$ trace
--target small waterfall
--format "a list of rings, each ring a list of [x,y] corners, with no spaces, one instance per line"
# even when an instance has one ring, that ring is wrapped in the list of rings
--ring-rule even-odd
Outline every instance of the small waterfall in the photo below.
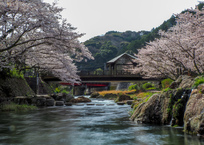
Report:
[[[177,105],[181,103],[181,105],[182,103],[184,107],[183,108],[179,108],[183,110],[182,113],[183,111],[183,113],[179,115],[183,115],[183,116],[182,120],[179,116],[180,119],[177,118],[177,119],[173,117],[174,112],[173,111],[173,105],[172,108],[172,115],[170,123],[171,126],[174,126],[175,124],[175,122],[176,120],[180,122],[179,124],[182,126],[184,116],[186,108],[187,103],[190,97],[192,90],[184,90],[183,93],[177,101],[175,101],[174,105]]]
[[[171,126],[171,125],[173,121],[173,112],[172,115],[171,120],[169,125]]]
[[[193,90],[193,89],[189,90],[186,90],[186,94],[187,96],[185,102],[186,100],[184,111],[184,115],[185,113],[186,107],[189,99]]]
[[[116,90],[127,90],[128,88],[131,84],[132,83],[126,82],[120,82],[117,86]]]

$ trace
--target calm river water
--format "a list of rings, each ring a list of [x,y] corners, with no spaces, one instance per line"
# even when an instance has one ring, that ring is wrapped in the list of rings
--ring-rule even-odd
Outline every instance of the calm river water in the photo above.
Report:
[[[188,135],[183,133],[181,128],[172,128],[168,126],[160,126],[138,125],[133,122],[129,121],[128,111],[130,110],[130,106],[127,105],[119,106],[112,101],[95,100],[91,103],[98,104],[104,104],[104,106],[93,105],[93,106],[86,105],[82,106],[75,106],[77,105],[60,107],[42,108],[36,111],[21,113],[0,113],[0,144],[3,145],[204,145],[204,141],[195,136]]]

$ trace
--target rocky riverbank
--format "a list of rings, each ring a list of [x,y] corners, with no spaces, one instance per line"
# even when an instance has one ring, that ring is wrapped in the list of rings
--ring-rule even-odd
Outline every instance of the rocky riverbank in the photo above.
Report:
[[[135,96],[130,96],[133,94],[123,93],[111,94],[111,93],[103,95],[94,92],[91,96],[91,98],[112,99],[119,102],[126,103],[135,101],[134,111],[130,119],[135,122],[138,123],[156,124],[176,126],[184,126],[184,130],[187,132],[197,134],[204,137],[204,78],[203,76],[195,78],[188,76],[180,76],[177,80],[172,83],[168,88],[160,92],[156,93],[157,92],[150,93],[146,92],[144,98],[140,98],[139,95]],[[90,102],[90,100],[84,97],[75,98],[71,95],[64,94],[42,95],[36,95],[24,79],[18,78],[0,78],[0,107],[3,104],[7,104],[11,102],[15,102],[17,104],[25,104],[37,106],[41,107],[46,106],[51,106],[58,105],[56,106],[70,105],[71,103]],[[148,94],[153,94],[152,96]],[[130,93],[134,93],[134,91]]]
[[[204,136],[204,84],[202,84],[195,86],[197,80],[201,79],[201,81],[203,77],[193,78],[189,76],[181,76],[174,82],[173,82],[169,88],[159,93],[152,95],[147,102],[144,102],[138,105],[130,119],[137,123],[160,124],[166,125],[169,124],[173,126],[184,126],[184,130],[187,132],[192,133],[199,135]]]
[[[5,110],[3,109],[6,104],[7,107],[10,103],[12,107],[14,104],[19,105],[30,105],[39,107],[52,106],[59,106],[70,105],[70,103],[75,103],[90,102],[91,100],[87,98],[83,97],[80,97],[76,99],[73,96],[73,95],[62,93],[55,94],[55,93],[43,95],[44,94],[38,95],[36,95],[32,89],[31,89],[26,80],[22,78],[10,77],[1,77],[0,80],[0,110]],[[40,88],[43,89],[47,89],[45,86],[44,88]]]

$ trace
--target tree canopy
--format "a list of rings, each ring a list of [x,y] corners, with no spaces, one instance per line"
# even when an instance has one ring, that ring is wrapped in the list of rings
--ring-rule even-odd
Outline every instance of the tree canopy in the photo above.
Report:
[[[56,6],[55,2],[51,5],[40,0],[34,0],[30,1],[26,0],[14,1],[8,3],[7,0],[0,1],[0,70],[7,68],[17,67],[19,69],[26,66],[34,67],[38,67],[42,70],[46,70],[50,72],[54,75],[65,81],[75,82],[75,80],[79,78],[76,74],[77,70],[76,66],[73,63],[73,59],[78,61],[85,57],[89,59],[92,58],[91,54],[87,48],[77,40],[80,37],[84,35],[74,32],[76,28],[72,27],[66,20],[62,18],[61,13],[63,9]]]
[[[161,37],[147,44],[146,47],[142,48],[137,55],[140,61],[141,67],[135,71],[141,72],[147,77],[161,77],[161,76],[170,78],[175,79],[182,73],[179,72],[185,72],[192,73],[198,75],[204,73],[204,32],[204,9],[200,9],[199,6],[195,9],[188,10],[183,13],[177,15],[176,25],[165,32],[166,31],[160,31],[159,33]]]

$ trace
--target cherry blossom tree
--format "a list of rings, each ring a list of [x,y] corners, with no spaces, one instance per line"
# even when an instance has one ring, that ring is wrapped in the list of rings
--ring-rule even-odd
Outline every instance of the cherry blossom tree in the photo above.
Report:
[[[145,48],[142,48],[139,52],[137,56],[139,58],[140,66],[136,71],[139,72],[139,71],[146,77],[167,77],[175,79],[183,72],[187,71],[196,74],[200,74],[204,73],[204,9],[200,10],[198,8],[192,9],[185,12],[177,15],[177,24],[166,32],[160,31],[161,38],[147,44]]]
[[[24,65],[32,67],[38,66],[40,68],[52,72],[52,74],[58,77],[64,81],[75,82],[76,79],[78,79],[76,66],[73,64],[73,60],[79,61],[83,59],[83,58],[92,59],[92,57],[88,49],[82,44],[77,40],[84,35],[75,32],[76,28],[72,27],[66,20],[62,18],[61,14],[62,8],[57,7],[55,3],[51,4],[45,3],[40,0],[0,0],[0,70],[7,68],[13,67],[14,65],[19,68],[24,67]]]

